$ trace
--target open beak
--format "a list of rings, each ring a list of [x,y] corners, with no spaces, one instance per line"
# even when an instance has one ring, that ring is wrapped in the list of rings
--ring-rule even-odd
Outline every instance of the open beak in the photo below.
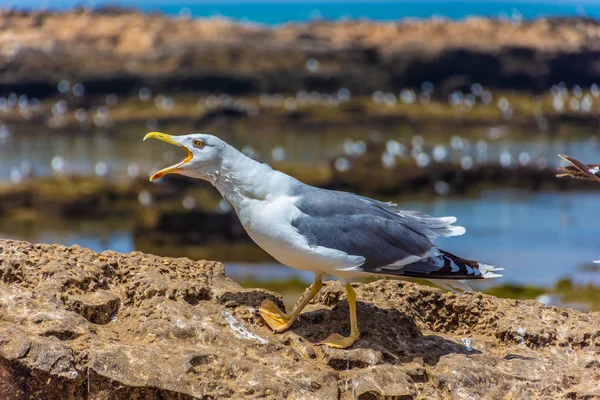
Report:
[[[171,135],[159,132],[150,132],[144,137],[144,141],[150,138],[157,139],[170,144],[178,146],[186,152],[186,156],[183,160],[176,164],[165,168],[155,173],[150,177],[150,181],[162,178],[164,175],[178,172],[180,167],[192,160],[193,156],[191,152],[184,146],[175,141]]]

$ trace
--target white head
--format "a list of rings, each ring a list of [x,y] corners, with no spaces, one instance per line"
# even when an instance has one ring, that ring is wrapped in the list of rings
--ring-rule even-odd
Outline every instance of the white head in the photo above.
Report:
[[[150,138],[158,139],[167,143],[179,146],[186,152],[186,157],[178,163],[163,169],[155,173],[150,177],[150,181],[158,179],[167,174],[176,173],[190,177],[208,179],[211,173],[220,170],[222,163],[226,156],[233,156],[233,153],[238,153],[234,149],[225,142],[214,136],[200,133],[176,136],[158,132],[151,132],[144,137],[144,141]]]

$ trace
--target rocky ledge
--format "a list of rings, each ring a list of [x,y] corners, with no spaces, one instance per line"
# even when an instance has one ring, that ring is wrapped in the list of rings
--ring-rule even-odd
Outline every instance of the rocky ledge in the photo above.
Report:
[[[0,399],[186,399],[190,398],[344,399],[395,396],[399,398],[481,398],[549,398],[587,399],[600,397],[600,314],[545,307],[536,302],[499,299],[477,293],[454,294],[396,280],[357,285],[359,325],[363,336],[350,350],[335,350],[313,344],[333,331],[348,332],[348,309],[341,286],[330,282],[289,333],[273,335],[256,314],[256,309],[265,297],[279,302],[279,296],[260,289],[243,289],[225,276],[221,263],[164,258],[140,253],[123,254],[107,251],[100,254],[81,248],[0,240]]]
[[[46,12],[0,11],[0,93],[24,92],[37,97],[57,95],[56,84],[63,79],[84,84],[86,94],[119,93],[136,93],[141,86],[146,86],[159,93],[205,91],[234,93],[291,92],[302,90],[336,91],[343,86],[354,93],[369,94],[377,90],[398,90],[404,87],[419,87],[423,81],[430,81],[444,92],[467,87],[476,82],[494,88],[505,88],[537,91],[562,81],[569,85],[578,84],[587,86],[600,80],[598,64],[600,25],[596,20],[583,18],[545,19],[524,22],[477,18],[455,22],[443,19],[405,20],[394,23],[355,21],[288,24],[273,28],[218,19],[195,20],[143,14],[132,11],[94,12],[80,9],[62,13]]]

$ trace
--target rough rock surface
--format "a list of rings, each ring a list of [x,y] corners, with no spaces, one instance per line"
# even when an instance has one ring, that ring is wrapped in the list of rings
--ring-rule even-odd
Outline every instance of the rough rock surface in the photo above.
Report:
[[[354,93],[371,93],[376,90],[396,90],[408,86],[418,87],[426,79],[445,91],[466,87],[474,82],[494,87],[540,90],[562,81],[568,84],[588,85],[600,80],[600,23],[591,19],[543,19],[518,23],[512,21],[472,18],[457,22],[440,19],[424,20],[406,20],[396,23],[360,21],[289,24],[274,28],[217,19],[195,20],[142,14],[130,11],[96,12],[77,10],[63,13],[0,11],[0,92],[26,92],[39,97],[56,94],[56,84],[63,79],[84,83],[87,94],[135,92],[142,84],[161,91],[205,91],[247,93],[307,90],[335,91],[344,86]]]
[[[395,281],[384,281],[356,286],[361,339],[350,350],[335,350],[313,345],[333,331],[348,333],[348,309],[341,286],[330,282],[288,333],[273,335],[254,312],[264,297],[279,301],[275,294],[255,289],[243,289],[225,276],[221,263],[164,258],[140,253],[122,254],[111,252],[98,254],[84,248],[0,240],[0,399],[185,399],[189,398],[282,399],[328,399],[377,398],[383,395],[404,399],[479,399],[554,398],[583,399],[600,398],[600,315],[546,307],[532,301],[503,300],[475,293],[457,295],[422,286]]]

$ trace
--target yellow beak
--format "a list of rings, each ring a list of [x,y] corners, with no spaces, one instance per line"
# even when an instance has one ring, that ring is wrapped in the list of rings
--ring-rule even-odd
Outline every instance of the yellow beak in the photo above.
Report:
[[[165,168],[155,173],[150,177],[150,181],[162,178],[165,174],[175,173],[179,172],[179,168],[183,165],[187,163],[192,160],[193,154],[184,146],[183,146],[174,140],[171,135],[159,132],[150,132],[144,137],[144,141],[150,138],[157,139],[170,144],[178,146],[186,152],[186,156],[183,160],[176,164]]]

